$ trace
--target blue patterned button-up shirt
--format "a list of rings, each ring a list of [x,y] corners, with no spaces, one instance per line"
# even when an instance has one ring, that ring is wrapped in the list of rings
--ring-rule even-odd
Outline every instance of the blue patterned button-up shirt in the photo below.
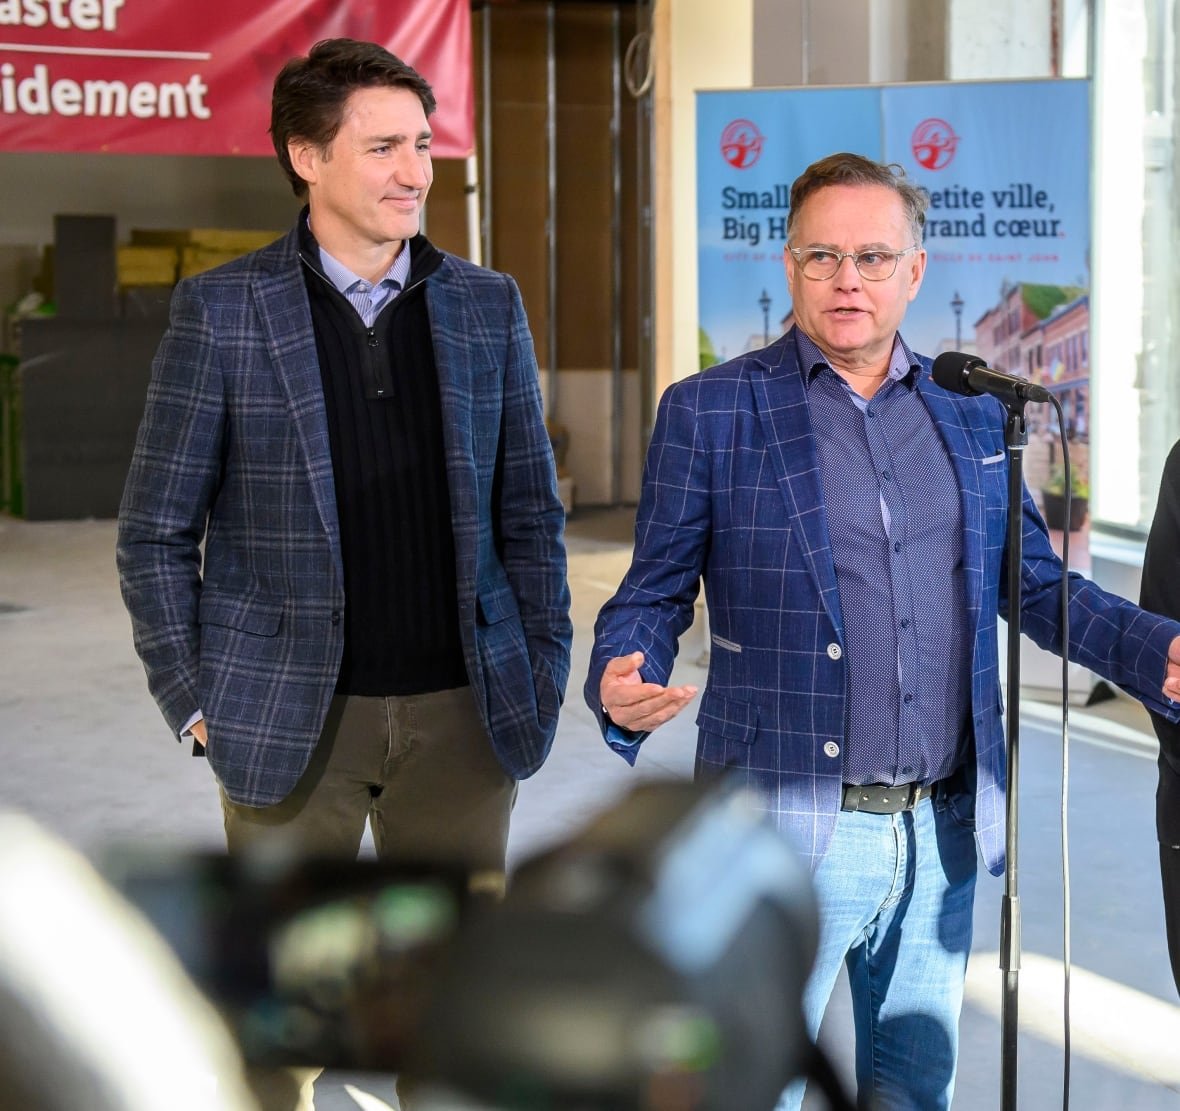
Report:
[[[960,488],[944,443],[915,385],[920,368],[900,337],[895,339],[887,378],[870,400],[858,395],[832,370],[814,342],[797,329],[800,363],[807,385],[842,610],[849,691],[843,778],[850,783],[934,782],[954,772],[964,760],[970,692],[971,659],[962,567],[962,513]]]

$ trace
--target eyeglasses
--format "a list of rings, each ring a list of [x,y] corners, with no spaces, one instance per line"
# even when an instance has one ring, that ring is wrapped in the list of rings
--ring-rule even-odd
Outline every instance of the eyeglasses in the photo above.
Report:
[[[915,245],[899,251],[872,249],[853,252],[841,252],[820,248],[788,248],[806,279],[819,281],[828,280],[834,277],[839,270],[845,258],[851,259],[858,273],[868,281],[885,281],[895,274],[900,257],[920,249]]]

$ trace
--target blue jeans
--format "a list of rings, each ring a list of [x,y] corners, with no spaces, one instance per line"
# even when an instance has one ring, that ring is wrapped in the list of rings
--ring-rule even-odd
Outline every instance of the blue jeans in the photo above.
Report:
[[[877,1111],[940,1111],[950,1106],[955,1077],[959,1021],[967,959],[971,944],[977,861],[968,796],[959,794],[924,800],[912,811],[889,816],[841,811],[830,846],[814,877],[820,910],[820,940],[815,966],[804,993],[804,1014],[810,1036],[816,1037],[842,961],[846,964],[852,989],[856,1042],[856,1074],[860,1098]],[[783,1094],[777,1111],[797,1111],[803,1099],[803,1083],[794,1083]]]

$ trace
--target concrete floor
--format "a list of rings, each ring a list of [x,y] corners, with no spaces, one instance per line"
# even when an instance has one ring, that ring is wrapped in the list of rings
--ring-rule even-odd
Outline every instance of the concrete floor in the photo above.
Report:
[[[148,695],[118,592],[113,562],[114,524],[108,521],[30,523],[0,516],[0,806],[26,812],[89,856],[128,841],[220,850],[220,812],[208,769],[172,740]],[[1153,828],[1154,746],[1145,714],[1122,698],[1085,711],[1071,710],[1072,1004],[1072,1103],[1075,1108],[1155,1110],[1180,1107],[1180,1016],[1165,954]],[[690,775],[694,734],[691,711],[652,735],[635,770],[604,747],[580,695],[596,612],[616,585],[630,558],[630,520],[626,514],[581,511],[570,519],[570,574],[576,635],[570,691],[553,755],[539,774],[522,785],[509,849],[514,862],[564,838],[643,777]],[[1053,707],[1029,702],[1023,720],[1020,888],[1024,918],[1020,1005],[1020,1106],[1039,1108],[1061,1103],[1061,889],[1060,840],[1061,748]],[[976,936],[962,1026],[963,1049],[956,1109],[982,1111],[999,1104],[999,976],[996,957],[1001,882],[983,876],[977,901]],[[394,1102],[387,1076],[328,1073],[316,1088],[319,1111],[357,1107],[346,1083]],[[850,1016],[838,985],[822,1039],[846,1076],[850,1057]],[[685,638],[677,681],[703,684],[702,635],[694,631]]]

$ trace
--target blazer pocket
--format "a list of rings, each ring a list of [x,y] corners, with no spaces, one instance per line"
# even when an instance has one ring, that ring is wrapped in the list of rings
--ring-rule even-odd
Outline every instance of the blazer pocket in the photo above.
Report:
[[[279,600],[262,597],[242,597],[207,591],[201,593],[198,610],[198,620],[201,625],[216,625],[261,636],[273,637],[279,632],[284,604]]]
[[[752,703],[730,699],[706,690],[695,722],[701,731],[729,740],[751,745],[757,734],[758,714],[757,707]]]
[[[984,458],[980,460],[980,466],[991,466],[1003,462],[1006,457],[1006,452],[1001,452]]]
[[[519,616],[519,609],[515,595],[509,587],[482,591],[476,597],[477,621],[483,625],[492,625],[509,618]]]

